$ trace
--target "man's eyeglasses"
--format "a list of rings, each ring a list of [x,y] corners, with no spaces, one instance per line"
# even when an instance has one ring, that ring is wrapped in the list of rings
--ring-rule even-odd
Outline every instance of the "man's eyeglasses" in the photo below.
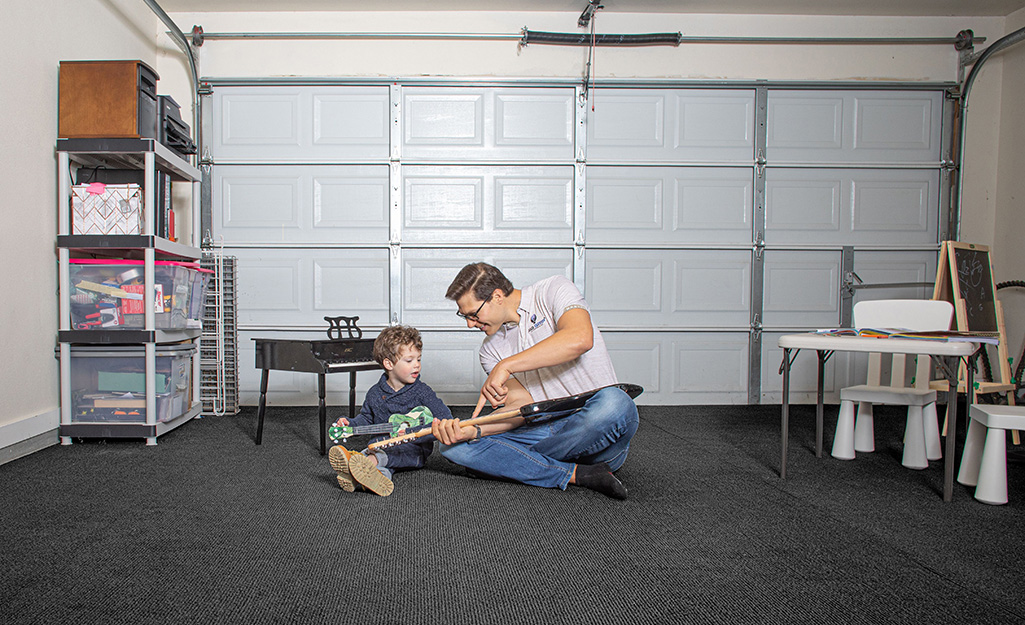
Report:
[[[456,314],[459,317],[466,320],[474,321],[478,321],[478,316],[484,305],[488,303],[493,297],[493,292],[482,303],[475,312],[468,314],[457,311]]]

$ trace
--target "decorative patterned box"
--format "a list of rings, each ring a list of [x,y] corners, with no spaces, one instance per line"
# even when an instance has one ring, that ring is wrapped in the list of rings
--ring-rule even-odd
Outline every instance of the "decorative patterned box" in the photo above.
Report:
[[[113,184],[93,183],[72,186],[72,234],[125,235],[141,234],[143,220],[141,187],[137,184]]]

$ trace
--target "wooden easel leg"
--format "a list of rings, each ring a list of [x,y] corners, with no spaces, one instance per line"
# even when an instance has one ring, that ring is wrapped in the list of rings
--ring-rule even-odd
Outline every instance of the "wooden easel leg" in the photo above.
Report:
[[[1011,430],[1012,444],[1017,445],[1021,444],[1020,436],[1020,432],[1017,430]],[[1015,405],[1015,392],[1013,389],[1012,391],[1008,391],[1007,395],[1008,405],[1012,406]]]

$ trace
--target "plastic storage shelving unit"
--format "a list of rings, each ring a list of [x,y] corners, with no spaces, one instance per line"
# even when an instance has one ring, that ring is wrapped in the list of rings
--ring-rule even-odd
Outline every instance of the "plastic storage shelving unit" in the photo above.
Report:
[[[166,172],[175,181],[191,183],[194,207],[199,196],[200,171],[154,139],[101,138],[97,139],[58,139],[58,234],[57,241],[60,291],[58,340],[60,360],[60,436],[62,445],[71,444],[74,437],[123,438],[145,438],[148,445],[155,445],[157,437],[195,417],[202,409],[199,393],[199,340],[202,328],[157,329],[152,304],[155,293],[154,267],[157,260],[198,261],[201,256],[197,234],[193,232],[189,246],[154,235],[156,171]],[[143,347],[145,362],[145,417],[91,422],[73,419],[72,376],[72,345],[112,346],[115,351],[131,345]],[[72,253],[96,257],[143,260],[144,275],[143,302],[146,322],[142,329],[72,329],[70,293],[70,261]],[[137,235],[71,235],[71,163],[86,167],[105,167],[113,169],[140,169],[144,171],[142,233]],[[187,342],[197,347],[191,356],[191,405],[180,414],[158,419],[156,395],[157,350],[163,345]]]

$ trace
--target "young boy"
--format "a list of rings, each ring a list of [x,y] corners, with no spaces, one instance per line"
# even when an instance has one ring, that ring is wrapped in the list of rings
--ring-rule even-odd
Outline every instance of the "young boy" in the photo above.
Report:
[[[335,426],[360,426],[388,422],[391,415],[407,413],[417,406],[426,406],[431,412],[434,419],[451,419],[451,411],[420,378],[422,339],[416,328],[401,325],[386,327],[375,340],[373,348],[374,359],[386,370],[378,382],[369,389],[359,414],[351,420],[341,417]],[[333,469],[337,472],[337,481],[343,490],[353,493],[357,484],[381,496],[388,496],[393,490],[392,476],[395,470],[421,468],[433,449],[434,440],[421,440],[368,454],[351,451],[340,445],[332,447],[329,452],[329,460]],[[374,440],[382,440],[389,437],[383,436]]]

